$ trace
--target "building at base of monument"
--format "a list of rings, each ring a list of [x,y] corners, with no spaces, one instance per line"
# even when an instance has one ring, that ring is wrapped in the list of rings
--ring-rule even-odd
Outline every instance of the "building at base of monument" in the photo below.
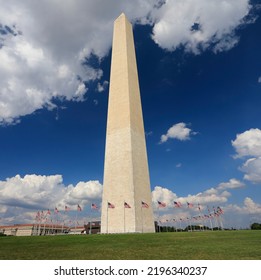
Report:
[[[74,228],[72,228],[58,224],[16,224],[12,225],[4,225],[0,226],[0,233],[6,235],[18,236],[22,236],[51,235],[66,234],[72,231],[72,233]],[[80,231],[84,231],[84,227],[81,227]]]
[[[101,225],[100,221],[91,221],[93,222],[88,222],[88,223],[84,225],[86,235],[87,234],[99,234],[100,232],[100,223]]]

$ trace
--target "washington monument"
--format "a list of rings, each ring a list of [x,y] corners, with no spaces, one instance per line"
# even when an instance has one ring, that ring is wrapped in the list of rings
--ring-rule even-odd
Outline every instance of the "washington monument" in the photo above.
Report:
[[[107,123],[104,173],[101,224],[101,233],[150,232],[155,232],[148,165],[141,103],[135,52],[132,26],[123,13],[114,22],[111,69],[110,79],[109,98]]]

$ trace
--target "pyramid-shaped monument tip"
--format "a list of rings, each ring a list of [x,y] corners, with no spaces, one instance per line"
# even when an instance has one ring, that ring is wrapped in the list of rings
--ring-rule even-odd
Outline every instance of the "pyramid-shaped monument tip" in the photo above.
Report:
[[[122,12],[118,18],[118,19],[123,18],[128,21],[128,19],[124,12]]]

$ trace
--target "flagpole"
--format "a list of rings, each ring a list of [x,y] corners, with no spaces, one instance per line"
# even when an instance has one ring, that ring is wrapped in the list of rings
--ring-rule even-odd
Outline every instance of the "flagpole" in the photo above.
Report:
[[[221,229],[222,230],[224,230],[222,219],[220,215],[219,214],[219,218]]]
[[[52,218],[51,220],[52,228],[51,233],[53,234],[54,229],[53,220]]]
[[[190,226],[190,231],[193,232],[193,231],[191,223],[191,215],[189,219],[188,217],[188,221]]]
[[[78,220],[78,209],[76,212],[75,225],[75,233],[76,231],[76,224]]]
[[[41,219],[41,214],[39,214],[39,218],[38,231],[37,235],[40,235],[40,231]],[[39,213],[40,213],[40,212],[39,211]]]
[[[189,230],[189,224],[190,226],[190,231],[192,232],[193,231],[192,228],[191,224],[191,220],[187,217],[188,227]],[[190,207],[191,209],[191,204],[187,202],[188,207],[190,216],[191,216],[191,212]],[[192,206],[193,208],[193,205]]]
[[[123,204],[124,210],[124,234],[126,230],[125,219],[125,200]]]
[[[175,228],[176,233],[177,232],[176,219],[173,219]]]
[[[92,234],[92,214],[90,217],[90,234]]]
[[[220,223],[221,229],[221,230],[225,230],[224,229],[223,223],[221,215],[223,214],[223,210],[219,207],[217,207],[218,211],[217,211]]]
[[[160,217],[159,210],[159,203],[158,206],[158,233],[159,231],[159,221]]]
[[[142,234],[143,232],[143,208],[141,204],[141,208],[142,218]]]
[[[45,235],[46,221],[47,217],[46,219],[47,215],[47,213],[44,218],[44,235]]]
[[[108,209],[108,200],[107,202],[107,219],[106,232],[108,235],[108,212],[109,214]]]
[[[210,218],[210,223],[212,232],[213,230],[212,217],[212,213],[211,215],[210,210],[208,206],[207,207]]]
[[[64,211],[64,215],[60,214],[62,215],[62,229],[61,233],[63,233],[63,230],[65,218],[65,209]]]
[[[219,231],[219,225],[216,211],[214,205],[213,207],[213,211],[215,219],[215,224]]]
[[[205,225],[204,220],[202,216],[202,213],[201,208],[198,202],[198,207],[200,214],[200,215],[202,218],[203,228],[203,232],[204,230]]]

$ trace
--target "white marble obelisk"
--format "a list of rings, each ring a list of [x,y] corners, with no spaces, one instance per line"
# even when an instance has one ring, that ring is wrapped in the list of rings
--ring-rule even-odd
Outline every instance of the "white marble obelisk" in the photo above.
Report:
[[[132,26],[123,13],[114,21],[114,28],[112,54],[107,125],[104,173],[101,225],[101,233],[153,232],[155,232],[149,174],[145,138],[137,69]]]

